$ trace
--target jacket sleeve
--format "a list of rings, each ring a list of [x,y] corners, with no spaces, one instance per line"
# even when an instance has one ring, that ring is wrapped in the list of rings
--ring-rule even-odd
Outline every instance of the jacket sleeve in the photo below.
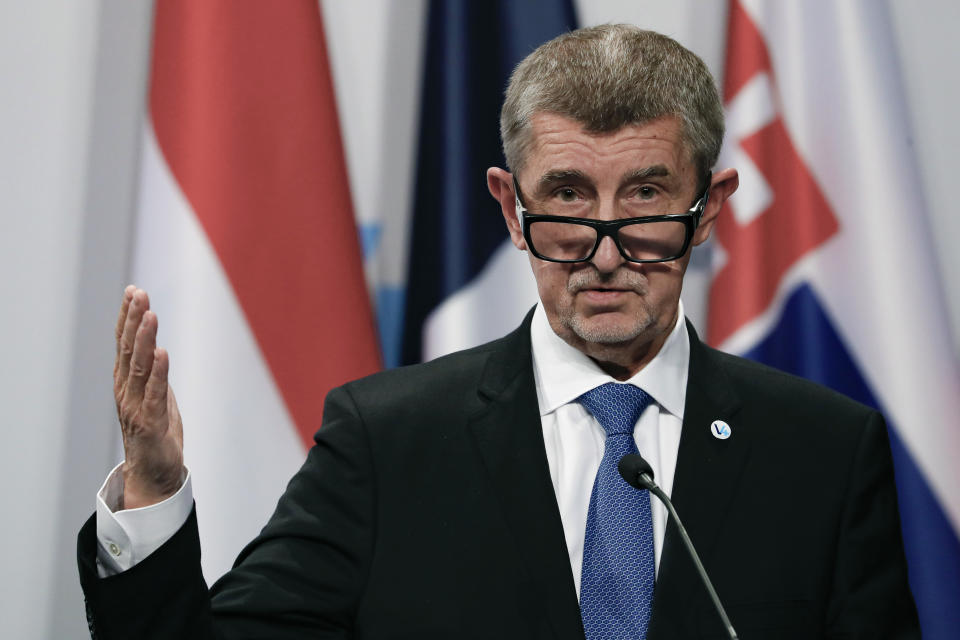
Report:
[[[208,590],[200,566],[200,550],[195,511],[172,539],[128,571],[105,578],[97,577],[95,524],[92,517],[82,529],[78,541],[78,560],[92,637],[102,640],[117,638],[206,638],[219,640],[249,638],[351,638],[357,610],[369,568],[375,530],[373,478],[369,443],[359,413],[348,392],[342,388],[332,391],[326,399],[323,424],[302,468],[292,479],[264,531],[243,550],[231,570]]]
[[[868,418],[851,468],[838,538],[832,593],[826,614],[827,638],[861,639],[920,639],[920,632],[915,605],[909,586],[898,511],[894,472],[886,427],[881,415],[873,411]]]
[[[217,638],[210,629],[209,598],[200,567],[200,551],[195,508],[180,530],[153,553],[127,571],[104,578],[98,577],[96,563],[96,516],[91,516],[82,528],[78,537],[78,561],[81,585],[84,592],[88,625],[93,639],[100,640],[127,638],[165,638],[178,637]]]

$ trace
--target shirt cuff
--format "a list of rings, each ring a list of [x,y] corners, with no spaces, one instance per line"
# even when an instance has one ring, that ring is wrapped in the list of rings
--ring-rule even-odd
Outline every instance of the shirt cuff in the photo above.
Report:
[[[189,470],[185,468],[181,488],[173,495],[157,504],[134,509],[118,510],[124,490],[121,461],[110,473],[97,495],[96,518],[98,546],[97,553],[97,563],[98,575],[102,578],[126,571],[155,551],[180,529],[190,515],[193,505],[191,478]]]

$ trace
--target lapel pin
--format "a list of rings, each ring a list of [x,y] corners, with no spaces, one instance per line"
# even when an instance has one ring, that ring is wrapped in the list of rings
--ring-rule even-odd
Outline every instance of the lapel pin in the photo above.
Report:
[[[710,430],[714,437],[721,440],[726,440],[732,435],[732,431],[729,425],[725,422],[721,420],[716,420],[712,422]]]

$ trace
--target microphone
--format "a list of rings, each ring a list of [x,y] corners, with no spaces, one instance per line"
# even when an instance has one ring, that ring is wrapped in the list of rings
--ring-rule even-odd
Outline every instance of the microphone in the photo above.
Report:
[[[674,519],[684,544],[723,623],[731,640],[739,639],[696,552],[687,532],[680,519],[671,501],[653,480],[653,471],[649,463],[640,454],[627,454],[618,462],[618,471],[625,481],[635,488],[641,490],[646,489],[658,498],[668,509],[670,516]]]

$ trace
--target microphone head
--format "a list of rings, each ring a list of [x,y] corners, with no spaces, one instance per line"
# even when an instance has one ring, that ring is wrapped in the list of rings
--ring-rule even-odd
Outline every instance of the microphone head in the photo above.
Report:
[[[649,489],[654,486],[653,479],[654,473],[649,463],[640,454],[627,454],[621,458],[618,464],[618,471],[625,481],[632,486],[638,489]]]

